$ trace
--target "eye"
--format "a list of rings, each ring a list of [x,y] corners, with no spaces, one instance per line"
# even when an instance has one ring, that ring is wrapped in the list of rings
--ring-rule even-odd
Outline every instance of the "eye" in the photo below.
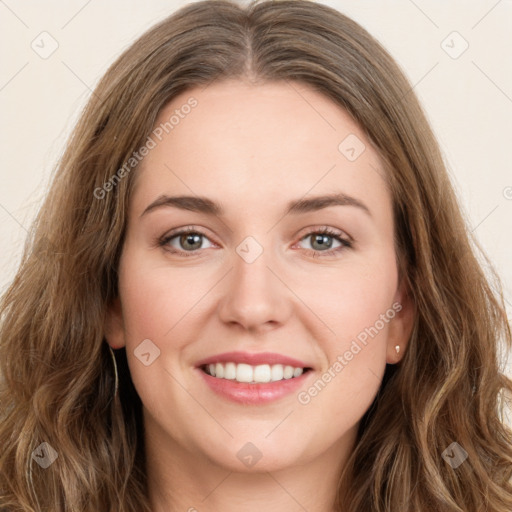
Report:
[[[300,241],[309,240],[311,249],[306,249],[307,252],[315,257],[332,256],[339,252],[352,247],[352,242],[348,239],[343,237],[341,233],[333,230],[327,227],[311,231],[302,238]],[[334,248],[333,247],[337,242],[338,246]]]
[[[210,241],[211,246],[205,247],[202,246],[204,240],[208,240],[205,234],[192,227],[186,228],[176,232],[165,235],[158,241],[158,245],[164,247],[172,253],[176,253],[185,256],[191,256],[195,255],[196,251],[213,246]]]

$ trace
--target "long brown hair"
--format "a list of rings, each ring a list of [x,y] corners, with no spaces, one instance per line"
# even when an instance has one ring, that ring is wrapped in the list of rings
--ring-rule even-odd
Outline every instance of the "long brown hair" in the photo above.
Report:
[[[388,367],[377,397],[361,422],[356,446],[340,478],[337,509],[344,512],[466,511],[509,512],[512,508],[512,433],[503,422],[500,396],[512,394],[512,382],[503,375],[499,362],[499,343],[510,350],[512,341],[497,274],[485,275],[476,257],[484,254],[469,234],[432,132],[408,81],[393,59],[361,26],[330,7],[304,0],[256,1],[244,9],[232,1],[210,0],[187,5],[148,31],[118,58],[95,89],[71,137],[54,176],[52,187],[31,231],[18,272],[1,301],[0,392],[2,422],[0,428],[0,509],[5,510],[76,512],[90,511],[149,512],[146,481],[141,403],[130,379],[124,349],[116,351],[120,392],[115,396],[113,366],[103,332],[106,307],[117,294],[117,267],[123,244],[127,208],[136,170],[125,166],[137,149],[144,145],[164,104],[188,88],[234,77],[256,83],[271,81],[298,81],[309,85],[345,109],[363,129],[383,161],[394,204],[395,240],[401,275],[405,277],[416,310],[415,325],[402,363]],[[443,455],[450,446],[464,449],[468,458],[455,469]],[[32,454],[42,450],[54,449],[59,458],[44,470]]]

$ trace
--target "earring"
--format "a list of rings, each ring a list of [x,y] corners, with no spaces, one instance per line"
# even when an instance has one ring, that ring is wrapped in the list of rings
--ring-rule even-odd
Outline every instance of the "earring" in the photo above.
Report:
[[[395,347],[396,354],[398,355],[400,352],[400,347],[401,346],[397,345]]]
[[[118,391],[118,375],[116,359],[114,353],[112,349],[109,344],[109,348],[113,363],[114,367],[115,381],[115,388],[114,397],[117,395]]]

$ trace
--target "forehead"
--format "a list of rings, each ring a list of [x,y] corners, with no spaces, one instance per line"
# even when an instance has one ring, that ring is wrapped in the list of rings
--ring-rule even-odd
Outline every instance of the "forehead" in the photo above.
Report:
[[[151,136],[156,143],[137,170],[136,207],[139,210],[158,193],[174,193],[210,196],[227,205],[232,201],[245,204],[263,202],[268,209],[277,201],[281,202],[311,194],[339,191],[355,196],[365,197],[370,202],[389,201],[381,164],[378,155],[354,120],[340,107],[324,95],[303,84],[290,82],[277,82],[254,85],[239,81],[230,80],[188,90],[176,97],[161,110]]]

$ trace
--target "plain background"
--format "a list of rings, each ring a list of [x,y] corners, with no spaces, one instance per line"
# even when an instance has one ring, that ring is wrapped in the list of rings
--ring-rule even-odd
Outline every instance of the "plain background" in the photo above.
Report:
[[[424,107],[437,136],[469,225],[502,278],[508,311],[512,311],[512,163],[512,0],[434,0],[321,0],[356,20],[383,44],[404,70]],[[0,99],[2,136],[1,140],[0,195],[0,294],[14,277],[28,228],[47,190],[52,172],[73,126],[97,82],[117,56],[147,29],[189,1],[181,0],[128,1],[124,0],[19,1],[0,0]],[[506,371],[512,375],[512,360]]]

